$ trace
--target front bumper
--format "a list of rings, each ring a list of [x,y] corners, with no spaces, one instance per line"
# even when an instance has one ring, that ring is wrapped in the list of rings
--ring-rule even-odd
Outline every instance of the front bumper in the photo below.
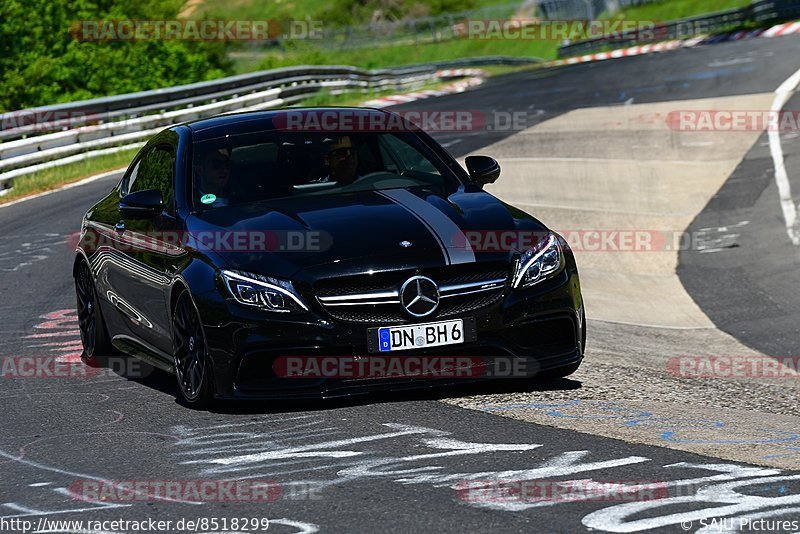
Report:
[[[583,305],[578,274],[574,266],[569,266],[556,277],[525,291],[507,291],[498,303],[465,315],[475,319],[477,338],[475,342],[444,347],[388,353],[369,354],[367,343],[367,329],[378,325],[351,324],[332,320],[321,310],[294,316],[282,316],[240,306],[220,292],[198,296],[197,302],[204,326],[217,396],[221,398],[250,399],[281,398],[323,398],[361,394],[376,390],[398,390],[437,387],[491,379],[532,377],[538,373],[579,364],[583,356],[585,333]],[[452,356],[467,357],[480,363],[469,376],[425,378],[415,377],[381,378],[279,377],[273,366],[279,357],[327,357],[354,358],[369,356],[375,358]],[[435,316],[419,322],[436,322]]]

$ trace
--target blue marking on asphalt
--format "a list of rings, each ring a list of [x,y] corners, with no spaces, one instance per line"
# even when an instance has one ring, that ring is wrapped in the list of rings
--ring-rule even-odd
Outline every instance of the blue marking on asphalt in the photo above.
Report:
[[[800,440],[800,435],[796,434],[792,434],[787,437],[778,439],[770,439],[760,440],[756,439],[746,440],[702,440],[686,439],[676,438],[676,431],[670,431],[660,434],[663,440],[675,443],[696,444],[727,445],[756,444],[768,444],[787,443]],[[768,433],[780,433],[780,431],[775,431],[763,429],[758,430]]]
[[[769,459],[785,457],[790,456],[796,456],[800,454],[800,448],[796,447],[787,447],[786,450],[792,451],[796,452],[791,452],[780,454],[762,456],[762,459]]]
[[[726,77],[747,73],[751,73],[756,70],[752,67],[733,67],[729,68],[721,68],[701,71],[694,73],[684,73],[674,76],[665,78],[666,82],[675,81],[698,80],[705,80]]]
[[[749,67],[737,67],[733,68],[721,68],[686,74],[684,73],[678,75],[665,78],[665,82],[682,82],[677,88],[684,89],[688,89],[692,86],[688,81],[702,80],[706,80],[731,76],[740,74],[753,72],[755,68]],[[637,94],[661,92],[669,88],[675,89],[675,86],[671,86],[667,83],[662,84],[633,87],[620,91],[618,100],[622,102]]]
[[[758,429],[759,433],[784,435],[770,439],[712,439],[704,440],[679,438],[680,429],[698,430],[698,425],[704,425],[712,429],[721,429],[728,426],[726,422],[710,420],[673,421],[667,418],[661,418],[653,417],[654,413],[646,411],[638,412],[632,411],[624,406],[617,406],[615,402],[609,402],[607,406],[600,403],[599,408],[609,412],[607,415],[572,415],[564,413],[563,409],[577,406],[583,404],[578,400],[563,402],[539,402],[503,405],[486,405],[479,409],[485,412],[507,411],[525,409],[537,409],[544,410],[545,414],[554,417],[564,419],[603,420],[616,419],[622,419],[621,425],[627,427],[642,426],[640,427],[670,428],[659,435],[662,440],[675,443],[706,445],[757,445],[794,443],[800,441],[800,434],[768,429]],[[763,460],[800,454],[800,447],[785,447],[789,451],[798,451],[788,453],[763,456]],[[729,428],[727,432],[736,433],[735,428]]]
[[[748,488],[748,493],[766,493],[774,489],[777,489],[777,493],[783,495],[788,493],[788,490],[786,486],[782,485],[779,486],[770,484],[765,486],[753,488]]]

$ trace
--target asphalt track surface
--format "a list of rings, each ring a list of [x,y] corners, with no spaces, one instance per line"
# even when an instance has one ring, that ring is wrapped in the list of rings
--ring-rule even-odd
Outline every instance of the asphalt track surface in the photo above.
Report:
[[[270,532],[438,531],[574,532],[589,529],[614,532],[683,531],[682,522],[693,521],[688,530],[697,531],[703,518],[742,516],[798,520],[798,474],[736,464],[659,447],[641,445],[522,422],[439,403],[436,396],[525,389],[513,384],[475,387],[424,394],[390,394],[349,401],[222,406],[212,413],[187,410],[174,400],[173,378],[157,373],[135,380],[107,372],[86,379],[0,379],[0,532],[21,532],[7,521],[22,518],[49,532],[77,532],[87,526],[57,527],[39,520],[170,520],[206,518],[270,518]],[[529,112],[529,126],[575,108],[771,92],[798,68],[799,38],[751,40],[495,78],[476,90],[396,108]],[[759,144],[694,224],[699,228],[731,224],[747,216],[753,233],[741,236],[741,244],[718,254],[683,253],[680,273],[684,285],[715,323],[747,344],[773,354],[797,354],[797,252],[786,240],[763,142]],[[76,351],[75,327],[69,314],[75,307],[70,239],[86,209],[115,184],[112,177],[0,209],[0,268],[2,356]],[[130,501],[81,502],[64,491],[86,481],[189,481],[234,478],[276,482],[282,491],[274,502],[226,502],[180,503],[140,497]],[[591,479],[608,483],[655,482],[662,499],[654,503],[612,495],[586,500],[562,498],[511,502],[486,494],[458,492],[465,483],[491,479],[558,481]],[[511,135],[511,131],[436,134],[459,158]],[[788,137],[786,164],[798,169],[796,138]],[[544,386],[559,389],[580,388],[580,382],[564,380]],[[108,525],[84,531],[134,531]],[[769,276],[758,279],[758,269],[769,269]]]
[[[797,305],[800,300],[800,251],[789,239],[777,200],[779,196],[766,132],[747,155],[731,177],[686,231],[690,234],[719,242],[713,253],[692,249],[682,250],[678,273],[685,287],[717,326],[762,353],[779,358],[794,357],[800,355],[800,312]],[[787,169],[795,171],[788,173],[792,190],[797,191],[800,186],[800,135],[796,132],[783,132],[780,136]],[[800,97],[795,96],[785,106],[784,110],[797,110],[800,105]]]

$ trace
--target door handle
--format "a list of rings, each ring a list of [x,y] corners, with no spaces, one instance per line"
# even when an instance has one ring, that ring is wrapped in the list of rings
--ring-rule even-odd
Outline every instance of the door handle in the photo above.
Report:
[[[124,232],[125,230],[125,223],[122,221],[121,221],[115,224],[115,230],[120,233]]]

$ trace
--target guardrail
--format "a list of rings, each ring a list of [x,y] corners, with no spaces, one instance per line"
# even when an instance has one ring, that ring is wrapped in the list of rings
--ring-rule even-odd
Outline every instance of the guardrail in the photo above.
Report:
[[[425,64],[416,66],[433,66],[438,69],[448,69],[474,67],[491,65],[516,66],[538,63],[545,63],[544,59],[536,57],[497,56],[479,56],[481,57],[466,58]]]
[[[178,123],[228,112],[266,109],[293,104],[324,89],[334,94],[343,92],[392,89],[399,90],[418,87],[437,78],[435,66],[420,66],[390,70],[365,70],[343,66],[313,66],[271,70],[182,86],[37,108],[0,115],[3,125],[24,120],[24,116],[45,116],[49,112],[59,112],[70,117],[46,126],[64,129],[0,143],[0,189],[19,176],[86,158],[141,146],[145,140],[165,127]],[[1,132],[8,138],[23,135],[18,128]],[[71,127],[86,121],[93,123]]]
[[[538,58],[523,58],[490,56],[392,69],[366,70],[345,66],[314,66],[277,69],[181,86],[36,108],[0,115],[1,124],[16,124],[28,117],[58,112],[68,117],[47,123],[48,129],[62,129],[50,133],[9,129],[0,131],[0,158],[0,191],[15,178],[44,169],[66,164],[86,158],[138,147],[158,131],[173,124],[233,111],[250,111],[291,105],[325,89],[333,94],[354,91],[413,89],[446,76],[438,73],[438,69],[494,64],[516,65],[543,61]]]
[[[624,32],[613,36],[603,36],[576,42],[560,47],[557,52],[560,58],[601,51],[610,47],[624,47],[659,40],[669,40],[692,37],[742,26],[751,23],[760,25],[772,22],[791,20],[800,17],[800,0],[760,0],[742,8],[717,12],[706,15],[676,20],[646,28]]]
[[[347,79],[356,79],[368,82],[376,87],[393,87],[392,82],[416,75],[433,75],[434,67],[425,65],[400,69],[364,70],[347,66],[302,66],[268,70],[167,88],[39,107],[19,111],[0,114],[0,125],[24,123],[29,116],[33,118],[58,113],[67,117],[52,122],[53,129],[70,128],[79,126],[87,121],[106,122],[124,117],[180,108],[256,91],[299,84],[311,81],[331,81]],[[0,132],[0,142],[23,137],[29,133],[21,129],[4,127]]]

